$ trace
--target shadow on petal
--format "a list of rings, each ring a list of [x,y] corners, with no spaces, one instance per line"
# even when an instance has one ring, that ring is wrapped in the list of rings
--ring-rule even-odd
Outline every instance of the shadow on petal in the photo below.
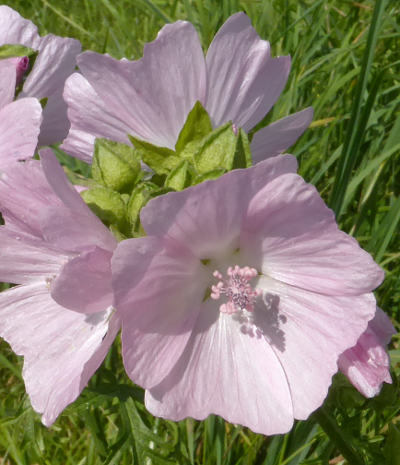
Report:
[[[236,313],[233,317],[240,325],[240,331],[250,337],[264,338],[267,342],[281,352],[284,352],[286,347],[285,340],[285,335],[282,326],[286,323],[287,319],[284,315],[280,314],[279,308],[280,302],[280,296],[270,293],[264,293],[262,299],[258,299],[255,304],[254,312]]]

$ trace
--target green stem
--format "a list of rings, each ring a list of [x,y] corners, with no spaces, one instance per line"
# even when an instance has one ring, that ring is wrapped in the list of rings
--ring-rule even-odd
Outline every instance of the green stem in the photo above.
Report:
[[[345,436],[343,434],[339,426],[336,421],[328,412],[325,407],[321,407],[320,409],[315,412],[313,416],[323,430],[336,446],[340,452],[350,465],[365,465],[365,463],[349,443]]]

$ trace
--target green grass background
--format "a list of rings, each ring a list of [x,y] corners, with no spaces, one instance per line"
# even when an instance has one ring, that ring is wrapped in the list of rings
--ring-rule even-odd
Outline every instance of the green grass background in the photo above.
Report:
[[[311,105],[315,111],[314,123],[290,151],[299,158],[301,174],[317,187],[328,204],[335,210],[341,228],[354,236],[386,271],[386,280],[377,292],[378,304],[390,315],[398,330],[400,318],[400,250],[399,246],[400,194],[400,2],[395,0],[246,0],[114,0],[12,0],[4,2],[37,24],[41,35],[51,33],[78,38],[85,49],[132,59],[140,58],[144,43],[154,39],[159,29],[167,22],[183,19],[191,21],[199,32],[205,50],[223,21],[238,10],[246,11],[261,37],[270,40],[273,55],[291,54],[292,68],[288,83],[280,99],[264,122],[272,121]],[[343,464],[400,465],[400,402],[399,398],[400,348],[396,336],[391,345],[393,385],[386,385],[378,398],[366,400],[341,377],[337,376],[325,407],[306,421],[297,423],[289,434],[270,437],[261,436],[212,416],[203,422],[191,420],[175,423],[153,418],[142,405],[143,392],[133,385],[123,372],[118,343],[114,345],[104,364],[77,402],[66,409],[52,428],[46,429],[32,410],[21,377],[21,360],[14,355],[4,341],[0,342],[0,464],[34,465],[161,464],[258,465]]]

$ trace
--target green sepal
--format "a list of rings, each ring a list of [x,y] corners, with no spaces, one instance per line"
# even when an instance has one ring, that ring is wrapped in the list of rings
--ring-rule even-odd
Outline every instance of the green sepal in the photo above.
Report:
[[[16,57],[22,57],[27,56],[30,60],[35,59],[38,54],[37,50],[18,44],[7,44],[0,46],[0,59],[4,59]]]
[[[138,151],[142,160],[156,173],[162,175],[168,175],[170,171],[174,169],[180,162],[180,158],[176,155],[174,151],[165,147],[159,147],[138,139],[130,135],[128,137]]]
[[[41,99],[40,98],[39,102],[43,110],[46,106],[48,101],[48,98],[46,97]]]
[[[92,176],[94,180],[108,188],[121,193],[130,192],[140,177],[141,170],[140,159],[136,150],[132,147],[125,144],[105,139],[97,138],[95,142],[94,153],[92,165]]]
[[[139,184],[133,191],[128,202],[127,207],[127,216],[130,224],[133,231],[136,231],[139,224],[139,214],[141,209],[147,202],[150,198],[150,190],[148,185],[144,184]]]
[[[195,165],[197,170],[200,174],[210,172],[219,169],[223,169],[227,171],[240,168],[246,168],[252,165],[250,146],[248,138],[244,131],[241,128],[236,136],[234,132],[231,121],[215,130],[207,136],[201,142],[200,147],[194,157]]]
[[[164,186],[167,175],[166,177],[165,173],[164,175],[160,175],[156,173],[154,174],[153,174],[148,182],[149,182],[158,188],[160,188]]]
[[[109,227],[110,231],[111,231],[118,242],[120,242],[129,238],[130,237],[125,234],[124,234],[113,224],[112,223]]]
[[[209,116],[207,112],[198,100],[190,112],[182,129],[178,137],[175,147],[177,153],[180,154],[188,144],[200,139],[201,139],[212,131],[212,124]]]
[[[213,170],[206,173],[201,174],[195,177],[192,183],[192,185],[198,184],[205,181],[210,180],[214,180],[220,177],[227,171],[221,168],[219,169]]]
[[[174,190],[169,187],[163,187],[161,188],[157,185],[150,182],[144,182],[137,186],[133,191],[127,204],[127,217],[131,227],[131,233],[133,237],[143,236],[145,233],[140,224],[140,212],[150,199]]]
[[[233,131],[231,122],[229,122],[224,125],[216,129],[203,139],[201,146],[194,156],[195,167],[199,173],[206,173],[219,168],[223,168],[228,170],[232,169],[234,156],[236,145],[236,137]]]
[[[168,187],[177,191],[183,190],[184,188],[189,186],[191,183],[192,175],[191,177],[190,165],[187,160],[183,160],[175,169],[170,172],[165,181],[165,187]]]
[[[74,171],[69,167],[65,165],[63,165],[63,169],[69,181],[74,185],[83,186],[89,189],[91,188],[98,187],[98,185],[93,179],[89,178],[86,177]]]
[[[245,131],[240,127],[237,137],[236,141],[236,145],[232,169],[247,168],[252,166],[252,159],[249,139]]]
[[[117,229],[123,233],[129,230],[126,218],[126,205],[118,192],[102,187],[95,187],[81,193],[83,199],[96,216],[107,226],[114,225]]]

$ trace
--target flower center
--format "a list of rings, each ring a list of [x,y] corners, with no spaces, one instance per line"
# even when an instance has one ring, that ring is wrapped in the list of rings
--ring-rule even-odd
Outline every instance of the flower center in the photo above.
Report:
[[[230,314],[244,311],[253,312],[254,308],[254,304],[257,297],[263,293],[260,289],[255,289],[248,283],[259,274],[256,269],[246,266],[242,268],[237,265],[233,267],[229,267],[226,273],[229,277],[225,280],[220,271],[215,270],[212,275],[220,281],[211,287],[211,299],[218,300],[223,295],[227,295],[228,302],[220,305],[220,312]]]

